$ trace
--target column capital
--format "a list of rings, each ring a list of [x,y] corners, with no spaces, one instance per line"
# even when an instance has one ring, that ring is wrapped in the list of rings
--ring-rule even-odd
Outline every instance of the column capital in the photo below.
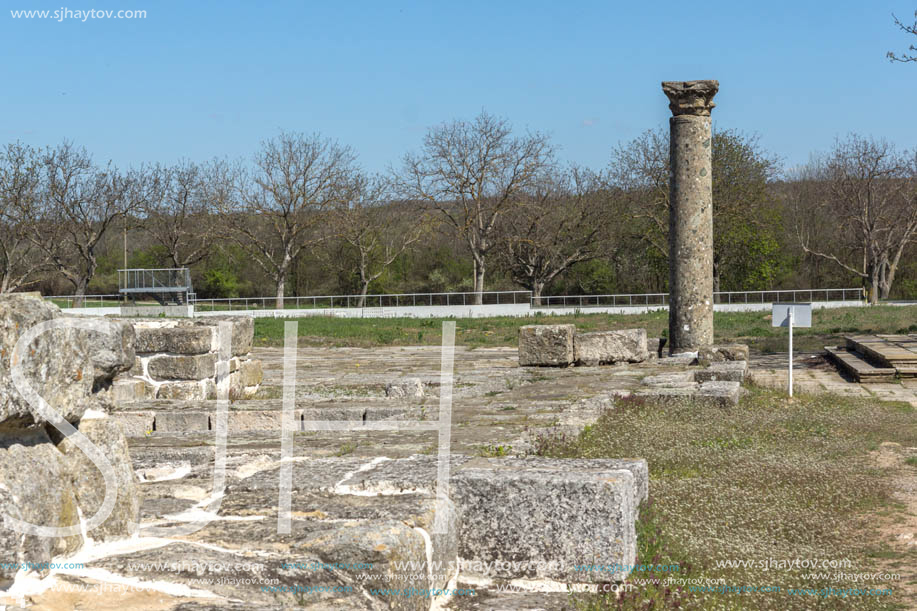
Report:
[[[685,115],[710,116],[712,109],[715,105],[712,100],[718,90],[719,84],[717,80],[695,80],[693,81],[670,81],[662,82],[662,88],[670,101],[669,107],[674,116]]]

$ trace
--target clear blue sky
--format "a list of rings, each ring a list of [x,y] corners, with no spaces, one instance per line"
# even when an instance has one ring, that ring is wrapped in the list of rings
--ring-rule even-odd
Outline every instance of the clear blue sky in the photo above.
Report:
[[[607,164],[612,146],[666,122],[669,112],[659,81],[716,78],[722,84],[713,116],[716,126],[759,133],[763,145],[793,166],[849,131],[886,138],[907,149],[917,145],[917,64],[890,64],[884,56],[888,50],[903,51],[913,40],[893,26],[891,12],[911,22],[917,0],[886,2],[849,1],[823,2],[611,2],[510,1],[414,2],[127,2],[5,0],[0,23],[2,110],[0,139],[43,146],[69,139],[87,147],[100,162],[110,159],[123,166],[147,162],[246,156],[280,129],[322,133],[354,147],[366,169],[378,172],[419,146],[425,129],[444,120],[471,118],[482,109],[508,118],[519,129],[531,128],[551,134],[563,159],[596,168]],[[12,19],[10,9],[147,10],[147,18],[138,20]]]

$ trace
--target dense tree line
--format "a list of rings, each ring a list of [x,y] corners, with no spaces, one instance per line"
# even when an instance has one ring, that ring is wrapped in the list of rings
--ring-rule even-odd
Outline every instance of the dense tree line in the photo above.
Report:
[[[0,150],[0,292],[40,290],[46,294],[116,293],[118,267],[190,267],[199,297],[276,296],[379,293],[469,291],[527,289],[536,295],[663,292],[667,290],[668,138],[665,129],[651,130],[612,149],[607,167],[588,169],[563,164],[547,135],[515,132],[506,120],[483,113],[471,121],[454,121],[431,128],[417,149],[386,175],[369,175],[360,168],[355,150],[324,137],[284,132],[266,141],[250,160],[184,161],[173,166],[154,165],[125,170],[95,162],[87,151],[69,142],[42,151],[17,142]],[[800,168],[788,171],[752,137],[730,129],[713,131],[714,271],[717,291],[863,286],[873,299],[917,296],[917,152],[901,152],[887,142],[851,135]]]

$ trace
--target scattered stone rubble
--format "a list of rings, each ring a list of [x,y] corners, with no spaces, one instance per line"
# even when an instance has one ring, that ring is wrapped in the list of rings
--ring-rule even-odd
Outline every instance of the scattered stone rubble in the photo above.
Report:
[[[425,395],[423,382],[418,378],[408,378],[394,381],[387,384],[385,390],[385,396],[395,398],[402,398],[406,397],[413,398],[423,398]]]
[[[691,370],[648,376],[641,381],[644,387],[636,391],[635,395],[658,401],[680,401],[688,398],[707,402],[724,407],[736,406],[744,391],[741,385],[748,371],[748,364],[746,360],[712,362],[706,367],[702,366]],[[666,359],[660,359],[659,363],[665,363]]]
[[[582,333],[577,332],[574,325],[530,325],[520,328],[519,351],[519,365],[524,366],[567,366],[572,365],[589,366],[652,361],[660,365],[675,366],[700,366],[696,369],[649,376],[643,379],[643,387],[635,395],[662,401],[680,400],[694,398],[725,406],[736,405],[742,393],[741,385],[747,372],[748,346],[740,344],[709,346],[700,349],[697,354],[683,354],[663,358],[661,354],[666,339],[647,340],[645,329],[637,329]],[[568,350],[571,343],[574,350]]]

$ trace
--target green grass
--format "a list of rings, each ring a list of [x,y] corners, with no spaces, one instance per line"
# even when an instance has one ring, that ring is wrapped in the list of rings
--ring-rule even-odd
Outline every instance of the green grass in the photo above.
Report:
[[[387,319],[309,317],[298,319],[301,345],[370,347],[384,345],[439,345],[441,341],[441,324],[444,319],[391,318]],[[517,346],[519,326],[527,324],[575,324],[580,331],[594,331],[645,327],[650,338],[666,335],[668,324],[667,311],[628,315],[586,314],[557,316],[541,315],[523,318],[499,317],[456,320],[456,344],[473,347]],[[800,351],[819,351],[826,345],[841,343],[844,335],[854,333],[917,333],[917,306],[874,306],[814,310],[813,327],[794,329],[794,348]],[[764,352],[785,352],[787,343],[787,329],[771,327],[770,314],[766,312],[722,312],[715,314],[714,326],[717,342],[742,342]],[[259,318],[255,320],[255,342],[262,346],[280,346],[283,341],[283,319]]]
[[[624,399],[575,439],[546,435],[534,445],[545,456],[595,458],[641,456],[649,462],[652,504],[643,506],[638,531],[638,563],[677,564],[682,568],[676,576],[707,580],[730,586],[781,586],[782,593],[743,593],[692,592],[689,588],[637,585],[636,579],[652,579],[655,575],[636,571],[628,580],[635,588],[619,599],[601,595],[575,595],[573,602],[577,608],[592,611],[611,609],[773,609],[786,610],[819,608],[888,609],[907,603],[892,596],[823,597],[787,594],[787,588],[897,588],[896,582],[855,583],[848,578],[804,578],[808,573],[864,573],[879,570],[891,550],[883,545],[877,531],[878,515],[891,520],[901,508],[890,496],[892,470],[882,470],[868,452],[885,440],[917,446],[917,411],[906,405],[830,395],[804,395],[791,400],[776,392],[753,390],[731,411],[701,404],[659,405],[637,399]],[[851,560],[850,568],[829,570],[736,568],[717,567],[716,561],[786,559]],[[917,550],[909,552],[908,563],[917,559]]]

